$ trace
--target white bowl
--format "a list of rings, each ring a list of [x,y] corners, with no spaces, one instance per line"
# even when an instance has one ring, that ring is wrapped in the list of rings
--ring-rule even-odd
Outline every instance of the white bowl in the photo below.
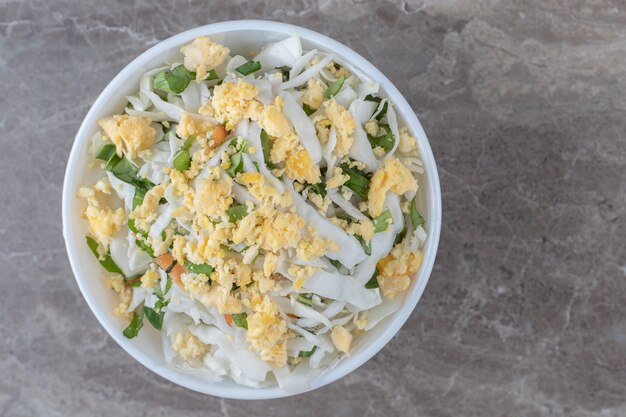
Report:
[[[426,228],[429,236],[424,248],[424,261],[413,281],[399,310],[358,339],[350,355],[339,362],[335,368],[325,373],[313,382],[311,389],[319,388],[346,375],[360,366],[382,349],[397,332],[413,311],[425,288],[435,260],[441,225],[441,201],[439,179],[433,155],[424,131],[410,106],[393,84],[368,61],[341,43],[313,31],[292,25],[268,21],[242,20],[211,24],[181,33],[159,43],[142,54],[128,65],[110,82],[91,107],[76,136],[69,158],[64,181],[62,210],[64,238],[70,262],[79,287],[89,306],[101,324],[116,342],[133,357],[149,369],[166,379],[195,391],[222,397],[240,399],[266,399],[284,397],[291,395],[278,387],[254,388],[240,386],[229,380],[218,383],[210,383],[168,367],[164,360],[159,334],[146,325],[137,338],[130,340],[123,336],[122,331],[127,324],[111,314],[116,302],[116,294],[105,288],[102,277],[102,270],[85,244],[87,225],[81,218],[85,203],[76,197],[79,187],[93,180],[86,171],[89,158],[88,141],[97,129],[96,121],[105,116],[120,112],[126,102],[124,96],[134,93],[138,89],[139,79],[143,73],[178,55],[181,46],[202,35],[209,35],[213,40],[225,44],[234,52],[246,55],[268,43],[295,35],[300,37],[304,48],[333,52],[380,83],[383,92],[394,103],[399,117],[417,139],[426,172],[420,185],[421,209],[427,221]]]

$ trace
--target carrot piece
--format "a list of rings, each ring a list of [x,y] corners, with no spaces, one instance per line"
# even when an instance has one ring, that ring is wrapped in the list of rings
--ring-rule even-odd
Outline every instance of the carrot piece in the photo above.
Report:
[[[207,156],[210,152],[210,150],[220,145],[226,137],[228,133],[223,125],[219,124],[214,127],[211,138],[212,142],[213,142],[211,146],[206,146],[205,153]]]
[[[185,271],[182,265],[178,263],[172,268],[172,269],[169,274],[174,282],[182,289],[184,289],[184,284],[181,277],[182,275]]]
[[[231,326],[234,324],[233,319],[231,314],[225,314],[225,319],[228,325]]]
[[[171,266],[174,261],[173,256],[168,252],[167,252],[154,259],[154,262],[160,267],[165,270],[167,270]]]

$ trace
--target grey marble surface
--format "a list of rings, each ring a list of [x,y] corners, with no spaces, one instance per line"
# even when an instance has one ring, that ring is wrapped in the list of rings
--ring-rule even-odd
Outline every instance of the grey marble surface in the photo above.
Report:
[[[313,1],[100,1],[2,0],[0,4],[0,165],[1,191],[0,246],[2,297],[0,304],[0,416],[375,416],[626,416],[626,133],[626,6],[620,1],[425,0],[380,2],[339,0]],[[289,399],[263,402],[238,402],[195,394],[157,377],[126,354],[101,329],[80,294],[68,264],[61,233],[61,190],[65,164],[75,133],[88,108],[110,79],[140,52],[175,33],[210,22],[237,18],[264,18],[294,23],[325,33],[354,48],[386,73],[406,96],[423,123],[439,165],[443,193],[444,221],[438,258],[431,280],[417,309],[402,330],[380,354],[350,376],[315,392]]]

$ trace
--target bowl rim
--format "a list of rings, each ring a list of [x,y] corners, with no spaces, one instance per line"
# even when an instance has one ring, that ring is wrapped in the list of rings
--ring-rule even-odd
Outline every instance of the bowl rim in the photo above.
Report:
[[[198,392],[230,399],[271,399],[299,395],[282,390],[277,386],[262,388],[253,388],[241,386],[225,387],[218,383],[211,383],[194,379],[175,369],[163,367],[155,363],[131,340],[125,339],[107,316],[102,306],[86,292],[83,283],[88,278],[80,273],[79,260],[76,250],[77,243],[72,232],[75,222],[71,215],[71,208],[76,200],[71,183],[78,166],[79,153],[84,151],[84,144],[101,108],[110,97],[115,97],[117,88],[139,71],[145,63],[160,53],[182,45],[201,35],[225,34],[240,31],[264,31],[286,36],[295,36],[323,45],[323,49],[330,50],[378,82],[418,140],[421,158],[427,175],[428,193],[427,203],[429,215],[427,221],[429,235],[424,248],[424,257],[422,265],[416,276],[418,280],[409,290],[400,308],[389,317],[386,326],[375,340],[353,355],[342,359],[337,365],[314,380],[308,392],[329,384],[347,375],[365,363],[383,348],[400,329],[414,310],[425,288],[433,268],[439,242],[442,210],[440,185],[436,163],[426,135],[416,115],[404,97],[385,75],[366,59],[352,49],[325,35],[296,25],[266,20],[234,20],[213,23],[191,29],[177,34],[155,44],[125,66],[109,83],[99,95],[84,118],[74,140],[65,172],[62,196],[63,235],[68,256],[75,279],[85,300],[98,321],[119,346],[148,369],[169,381]]]

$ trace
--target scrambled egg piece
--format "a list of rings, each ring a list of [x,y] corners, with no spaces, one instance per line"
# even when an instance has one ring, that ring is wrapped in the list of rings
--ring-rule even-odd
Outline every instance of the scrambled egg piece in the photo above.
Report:
[[[104,194],[110,195],[111,194],[113,190],[112,185],[108,177],[103,177],[98,181],[94,184],[93,189],[100,192]]]
[[[415,154],[417,157],[417,143],[415,138],[409,134],[408,129],[405,127],[401,128],[399,133],[400,135],[400,141],[398,147],[399,151],[406,154]]]
[[[209,349],[209,346],[203,343],[194,335],[190,332],[184,333],[177,333],[171,346],[175,352],[176,351],[185,362],[191,363],[195,361],[200,360],[205,356]]]
[[[350,350],[352,339],[351,333],[346,330],[343,326],[335,326],[331,333],[331,339],[335,347],[340,351],[347,354]]]
[[[196,72],[196,80],[199,81],[203,80],[207,71],[213,69],[218,66],[223,62],[230,52],[226,46],[213,43],[208,37],[202,36],[197,38],[191,43],[182,47],[180,51],[184,54],[184,65],[187,70]]]
[[[331,122],[325,116],[321,115],[314,118],[313,121],[316,130],[316,134],[320,142],[320,143],[324,144],[328,142],[330,134],[330,130]]]
[[[334,241],[316,236],[316,232],[313,227],[309,226],[309,231],[310,237],[302,239],[298,245],[296,252],[297,256],[305,260],[309,260],[317,258],[325,254],[330,251],[336,251],[340,249],[338,245]]]
[[[376,146],[373,150],[374,155],[379,158],[382,158],[386,153],[385,149],[380,146]]]
[[[235,82],[226,82],[214,87],[213,98],[199,109],[199,114],[214,114],[216,118],[222,121],[226,121],[225,129],[229,131],[234,129],[239,121],[243,118],[249,118],[253,120],[259,120],[263,106],[255,98],[259,92],[258,88],[254,85],[240,79]]]
[[[326,185],[326,189],[330,189],[337,188],[342,185],[350,179],[349,175],[345,174],[340,167],[334,167],[332,173],[333,171],[333,176],[327,180]]]
[[[107,206],[102,205],[96,196],[95,190],[87,187],[80,187],[78,196],[87,200],[87,207],[84,213],[84,217],[88,220],[90,232],[101,245],[107,248],[116,232],[125,224],[125,215],[123,207],[114,210]]]
[[[248,327],[246,338],[250,344],[251,348],[260,354],[261,359],[269,363],[272,367],[277,368],[285,364],[287,360],[287,356],[286,339],[288,335],[287,324],[280,314],[278,307],[267,297],[255,297],[253,304],[254,313],[247,317]]]
[[[420,250],[414,251],[410,251],[403,245],[396,245],[389,254],[378,262],[377,267],[379,274],[377,279],[381,290],[386,297],[392,298],[397,294],[405,290],[410,284],[410,276],[416,272],[420,268],[423,258],[423,254]]]
[[[271,275],[275,272],[277,265],[278,258],[275,254],[271,253],[267,253],[264,260],[263,267],[263,272],[266,277],[271,277]]]
[[[354,222],[349,225],[347,229],[348,233],[360,236],[367,242],[371,241],[374,235],[374,227],[373,222],[367,219]]]
[[[385,199],[387,191],[391,191],[399,195],[400,194],[417,189],[417,182],[409,169],[396,158],[389,158],[384,161],[383,167],[374,174],[370,182],[370,186],[368,192],[368,210],[374,218],[382,213]]]
[[[309,266],[301,266],[293,264],[288,267],[288,273],[294,278],[293,285],[292,283],[294,289],[299,290],[302,288],[304,282],[307,278],[315,273],[320,268]]]
[[[178,263],[183,264],[185,259],[184,250],[186,246],[187,240],[185,236],[181,235],[177,235],[173,237],[172,249],[172,253],[171,251],[173,257]]]
[[[270,158],[269,158],[272,163],[277,164],[285,160],[290,153],[297,149],[302,149],[298,137],[293,130],[286,135],[278,137],[274,137],[272,141],[272,146],[270,152]]]
[[[133,317],[133,313],[128,311],[132,298],[132,291],[125,285],[123,276],[117,275],[113,275],[115,276],[108,277],[105,284],[119,294],[120,298],[120,302],[118,306],[114,309],[114,315],[120,318],[124,319],[129,320]]]
[[[304,149],[290,154],[286,161],[286,173],[292,178],[300,182],[306,182],[312,184],[316,184],[320,182],[320,176],[321,176],[319,168],[312,160],[308,152]]]
[[[356,126],[356,123],[354,119],[347,110],[333,99],[331,99],[324,102],[325,107],[325,114],[337,131],[337,143],[333,152],[339,157],[347,155],[353,143],[354,139],[352,135]]]
[[[141,205],[137,206],[129,215],[129,218],[133,219],[137,228],[141,230],[148,231],[150,228],[150,224],[155,221],[158,216],[157,209],[161,198],[163,198],[167,184],[163,183],[154,187],[147,192]]]
[[[187,182],[187,178],[184,173],[173,168],[170,172],[170,180],[173,186],[175,194],[181,196],[185,195],[186,192],[189,191],[190,187]]]
[[[368,321],[367,319],[362,317],[358,317],[358,315],[355,315],[353,321],[358,330],[363,330],[367,327],[368,323]]]
[[[318,207],[318,211],[322,214],[326,213],[332,202],[328,196],[321,197],[323,196],[314,192],[310,191],[307,196],[308,200],[312,202],[316,206]]]
[[[116,146],[116,151],[119,156],[122,156],[124,146],[127,153],[130,158],[134,158],[139,152],[148,149],[153,145],[157,131],[151,127],[151,120],[143,117],[123,115],[116,115],[101,119],[97,122],[104,131],[106,135]]]
[[[177,135],[181,138],[186,139],[192,136],[205,138],[209,137],[213,130],[214,126],[211,122],[199,118],[195,118],[185,112],[182,116],[178,126],[176,130]]]
[[[214,167],[209,169],[210,175],[206,178],[198,181],[194,202],[194,207],[197,213],[211,217],[221,217],[226,215],[226,212],[233,202],[231,195],[232,187],[232,179],[228,176],[224,176],[220,175],[221,171],[220,167]]]
[[[238,180],[241,184],[246,186],[252,195],[259,200],[262,201],[270,202],[284,208],[289,207],[292,202],[291,194],[286,191],[282,194],[275,188],[270,185],[266,184],[264,176],[257,172],[246,172],[238,176]],[[254,208],[251,206],[250,210]]]
[[[242,312],[242,303],[231,291],[233,283],[232,277],[223,266],[219,266],[215,269],[222,269],[221,271],[213,272],[210,276],[216,280],[210,284],[209,278],[204,274],[196,274],[186,273],[182,275],[181,279],[185,289],[192,298],[196,299],[206,306],[217,308],[220,314],[234,314]],[[222,285],[222,282],[228,282],[232,282],[226,286]]]
[[[276,213],[273,217],[265,220],[259,229],[260,239],[262,243],[261,247],[272,252],[277,252],[281,249],[291,248],[296,247],[301,239],[300,229],[305,225],[304,219],[295,213]]]
[[[329,119],[324,115],[318,115],[313,119],[313,123],[315,127],[317,136],[320,142],[320,143],[324,144],[328,142],[330,134],[330,129],[331,123]]]
[[[240,263],[235,259],[228,259],[228,260],[216,266],[215,270],[211,274],[211,278],[212,282],[216,283],[230,290],[234,284],[242,288],[252,282],[252,270],[250,266],[244,263]]]
[[[350,75],[346,68],[338,64],[339,68],[336,67],[337,64],[331,61],[325,67],[326,71],[327,70],[336,77],[338,78],[342,76],[347,79]]]
[[[302,102],[307,105],[313,109],[317,110],[321,105],[324,100],[323,96],[326,86],[320,80],[315,78],[310,78],[307,83],[307,87],[304,92],[302,96]]]
[[[367,134],[374,136],[378,136],[379,132],[379,126],[377,120],[376,121],[375,119],[368,122],[364,125],[364,129]]]
[[[288,119],[284,115],[282,111],[283,103],[283,97],[277,96],[274,104],[264,106],[259,119],[259,124],[270,136],[277,137],[281,137],[287,135],[291,130],[291,125]]]
[[[160,276],[159,273],[153,270],[148,270],[140,279],[142,288],[151,288],[155,287],[160,280]]]
[[[211,154],[207,155],[204,149],[199,149],[193,153],[191,161],[191,165],[187,171],[185,171],[185,176],[190,179],[194,178],[200,173],[208,159],[210,158]]]

